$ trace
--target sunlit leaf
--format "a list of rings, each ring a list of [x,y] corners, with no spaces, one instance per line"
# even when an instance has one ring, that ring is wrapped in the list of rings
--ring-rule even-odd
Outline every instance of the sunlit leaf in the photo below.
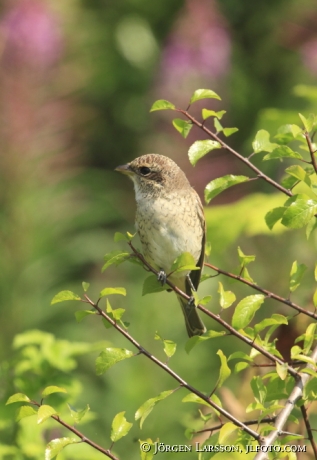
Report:
[[[316,330],[317,324],[315,323],[311,323],[307,328],[304,335],[304,347],[303,351],[307,354],[310,351],[315,339]]]
[[[75,312],[75,317],[77,322],[80,323],[86,316],[91,315],[96,315],[97,313],[97,311],[93,310],[80,310]]]
[[[28,417],[34,415],[38,413],[33,407],[29,406],[22,406],[18,409],[15,420],[18,422],[19,421],[26,417]]]
[[[230,436],[233,432],[239,429],[239,427],[233,423],[231,422],[226,422],[221,428],[219,432],[219,441],[218,439],[219,444],[224,444],[225,442]]]
[[[276,369],[278,376],[282,379],[280,380],[285,380],[288,374],[288,365],[287,363],[279,364],[277,361],[276,364]]]
[[[144,281],[142,291],[142,296],[149,294],[154,293],[165,291],[171,287],[166,284],[165,283],[162,287],[161,283],[158,280],[156,275],[149,275]]]
[[[235,132],[239,131],[239,129],[235,127],[230,127],[232,128],[224,128],[222,132],[223,132],[226,137],[228,137],[235,133]]]
[[[161,401],[165,399],[175,391],[176,390],[169,390],[161,392],[158,396],[149,399],[142,404],[136,412],[135,415],[135,420],[137,420],[141,419],[140,422],[140,428],[142,428],[144,422],[147,417],[151,412],[156,404]]]
[[[189,394],[185,396],[182,400],[182,402],[189,402],[196,403],[202,405],[206,405],[204,406],[210,407],[210,404],[209,404],[204,400],[195,394],[193,393],[189,393]]]
[[[180,256],[176,258],[172,265],[171,270],[172,273],[175,274],[180,272],[185,271],[199,270],[201,268],[196,266],[196,262],[193,256],[188,252],[183,252]]]
[[[37,423],[40,424],[49,418],[53,415],[57,415],[57,411],[51,406],[47,405],[41,405],[39,409],[38,410],[38,416]]]
[[[218,350],[217,354],[220,358],[221,364],[218,380],[216,384],[217,389],[220,388],[230,375],[231,373],[231,371],[227,363],[227,359],[222,350]]]
[[[268,154],[263,157],[263,160],[279,159],[286,158],[292,158],[300,159],[304,158],[297,152],[296,152],[289,147],[285,145],[280,145]]]
[[[213,91],[208,89],[197,89],[193,94],[190,100],[190,104],[199,100],[208,98],[212,98],[216,99],[221,100],[220,96]]]
[[[188,339],[185,345],[185,349],[188,354],[197,344],[198,344],[210,339],[220,337],[225,335],[227,333],[224,331],[217,331],[209,330],[202,336],[194,336]]]
[[[171,110],[175,109],[175,105],[170,102],[166,100],[158,100],[154,102],[150,110],[150,112],[156,111],[159,110],[164,110],[171,109]]]
[[[193,126],[193,124],[192,123],[182,119],[174,119],[172,122],[175,128],[182,136],[182,137],[186,138],[188,135]]]
[[[264,384],[263,380],[260,376],[256,376],[251,379],[250,384],[254,397],[257,402],[262,404],[265,402],[267,393],[267,388]]]
[[[132,428],[133,424],[127,421],[124,415],[125,411],[118,413],[114,418],[112,424],[111,432],[111,436],[110,437],[113,442],[116,442],[123,437],[127,435],[127,434],[130,430]]]
[[[103,351],[102,351],[96,360],[96,374],[101,375],[118,362],[131,357],[135,355],[133,352],[127,349],[119,348],[107,348]]]
[[[260,294],[248,296],[241,300],[235,309],[232,319],[232,326],[236,329],[244,329],[250,323],[253,318],[255,313],[260,307],[264,301],[264,295]]]
[[[274,226],[278,221],[282,219],[283,216],[285,211],[288,208],[284,207],[276,207],[278,208],[274,208],[268,212],[265,216],[265,220],[267,225],[270,230],[272,230]]]
[[[48,386],[43,390],[41,394],[43,398],[51,394],[56,393],[67,393],[67,390],[64,388],[57,386]]]
[[[226,112],[225,110],[219,111],[216,112],[216,111],[206,109],[202,109],[202,118],[205,120],[212,116],[213,116],[219,119],[220,120]]]
[[[189,149],[188,152],[189,159],[192,165],[195,166],[198,160],[214,149],[219,149],[221,148],[221,144],[217,141],[213,141],[213,140],[208,139],[206,140],[199,140],[194,142]]]
[[[238,250],[238,254],[240,263],[240,267],[241,266],[245,267],[246,266],[250,263],[254,261],[255,261],[256,256],[254,255],[245,255],[239,246],[237,249]]]
[[[79,443],[81,441],[77,438],[74,438],[64,437],[62,438],[54,439],[47,444],[45,451],[45,460],[51,460],[55,458],[67,445]]]
[[[104,258],[105,263],[102,268],[102,272],[104,272],[109,266],[113,265],[117,266],[123,262],[131,257],[131,254],[128,252],[123,252],[120,250],[115,250],[105,255]]]
[[[29,397],[26,395],[22,393],[17,393],[9,397],[6,403],[6,405],[8,405],[17,402],[29,402],[31,401]]]
[[[71,416],[76,424],[80,422],[88,412],[90,410],[90,406],[87,404],[85,408],[81,410],[78,411],[71,408],[69,404],[68,406],[70,411]]]
[[[314,215],[317,211],[317,201],[310,199],[306,195],[300,194],[301,195],[296,195],[286,201],[285,205],[287,208],[284,213],[281,223],[285,226],[291,228],[300,228],[306,225]]]
[[[121,295],[126,296],[126,289],[122,287],[119,287],[115,288],[105,288],[100,292],[99,297],[101,298],[110,295],[114,294],[118,294]]]
[[[205,199],[206,203],[209,203],[211,199],[212,199],[223,191],[234,185],[244,182],[248,181],[250,179],[246,176],[241,176],[227,175],[213,180],[206,185],[205,192]]]
[[[82,285],[84,292],[87,292],[90,286],[90,283],[86,282],[82,282]]]
[[[54,305],[53,304],[65,301],[74,300],[81,300],[81,298],[76,294],[71,291],[68,290],[64,290],[55,295],[51,302],[51,305]]]
[[[253,149],[255,154],[263,151],[268,152],[272,152],[277,146],[278,148],[278,144],[272,143],[270,141],[270,135],[267,131],[262,129],[257,132],[254,140],[252,144]]]
[[[149,438],[145,439],[147,440],[143,440],[139,439],[140,446],[140,450],[141,460],[152,460],[154,456],[155,449],[154,448],[154,442]],[[155,441],[158,442],[158,441],[159,440]]]
[[[290,291],[292,292],[296,290],[300,284],[302,278],[307,268],[304,264],[300,264],[298,265],[297,261],[294,261],[292,265],[291,271],[290,274]]]
[[[288,321],[286,317],[282,315],[278,314],[273,314],[271,318],[266,318],[260,322],[256,324],[254,328],[255,332],[255,334],[257,334],[264,329],[273,325],[288,324]]]
[[[221,282],[219,282],[218,292],[220,295],[220,306],[224,309],[228,308],[233,304],[236,299],[236,298],[235,294],[231,291],[225,291]]]
[[[308,175],[304,169],[301,166],[297,165],[291,165],[291,166],[285,169],[285,172],[301,181],[305,182],[310,188],[311,185],[311,181]]]

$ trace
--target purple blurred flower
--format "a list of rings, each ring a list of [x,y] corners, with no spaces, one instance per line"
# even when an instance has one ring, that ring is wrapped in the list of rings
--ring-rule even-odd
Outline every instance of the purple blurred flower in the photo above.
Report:
[[[52,66],[60,58],[62,50],[62,42],[60,30],[55,17],[43,0],[17,0],[12,8],[11,6],[3,17],[0,23],[0,28],[4,39],[3,62],[9,66],[20,67],[27,66],[39,70],[45,70]]]

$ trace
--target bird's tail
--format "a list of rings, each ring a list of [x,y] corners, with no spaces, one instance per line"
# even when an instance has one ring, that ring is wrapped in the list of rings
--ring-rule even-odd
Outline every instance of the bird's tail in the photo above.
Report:
[[[206,332],[206,328],[203,323],[199,316],[196,308],[194,303],[183,298],[178,296],[179,301],[181,305],[185,321],[187,332],[190,337],[197,335],[201,335]]]

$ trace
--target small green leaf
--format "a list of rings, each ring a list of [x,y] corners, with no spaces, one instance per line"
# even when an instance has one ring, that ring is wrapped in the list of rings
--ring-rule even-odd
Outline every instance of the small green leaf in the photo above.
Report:
[[[238,253],[240,264],[240,266],[244,267],[248,265],[250,263],[254,261],[255,261],[256,256],[254,255],[245,255],[241,249],[242,248],[238,247]]]
[[[51,394],[56,393],[67,393],[67,390],[64,388],[56,386],[48,386],[43,390],[41,394],[43,398]]]
[[[174,119],[172,122],[175,129],[183,136],[181,137],[187,138],[188,135],[193,126],[194,125],[190,122],[186,121],[182,119]]]
[[[311,219],[317,211],[317,201],[311,199],[305,195],[300,194],[294,196],[286,201],[285,205],[287,208],[285,211],[281,222],[285,226],[289,228],[300,228],[306,225]]]
[[[226,112],[225,110],[220,111],[216,112],[212,110],[204,109],[202,109],[202,118],[205,120],[212,116],[216,117],[220,120]]]
[[[218,292],[220,295],[220,306],[224,309],[228,308],[235,302],[236,298],[235,294],[233,292],[229,291],[225,291],[221,282],[219,282]]]
[[[229,356],[228,361],[232,360],[233,359],[243,359],[247,361],[252,361],[252,358],[244,352],[238,351],[233,353]]]
[[[82,282],[82,285],[84,292],[87,292],[90,286],[90,283],[86,282]]]
[[[38,416],[37,423],[40,424],[47,420],[49,418],[53,415],[57,415],[57,411],[52,407],[48,405],[41,405],[39,409],[38,410]]]
[[[203,335],[205,336],[194,336],[188,339],[185,345],[185,350],[189,355],[189,353],[197,344],[213,338],[224,336],[227,333],[224,331],[217,331],[209,330]]]
[[[102,272],[104,272],[109,266],[113,265],[117,266],[123,262],[131,257],[131,254],[128,252],[123,252],[120,250],[116,250],[105,255],[104,258],[105,263],[102,268]]]
[[[249,367],[249,364],[246,362],[239,362],[237,363],[236,364],[234,369],[234,373],[238,373],[243,370]]]
[[[93,315],[97,314],[97,311],[91,310],[80,310],[75,312],[75,317],[77,322],[80,323],[85,317],[89,315]]]
[[[261,331],[264,329],[273,325],[288,324],[288,321],[286,317],[282,315],[277,314],[273,314],[271,318],[266,318],[260,322],[256,324],[254,328],[255,334],[256,335]]]
[[[142,292],[142,296],[144,296],[148,294],[160,292],[165,291],[171,287],[166,284],[162,286],[160,282],[159,283],[156,275],[151,275],[145,279],[143,285]]]
[[[211,301],[212,297],[211,295],[207,295],[200,299],[198,299],[197,304],[203,305],[204,306],[206,305]]]
[[[182,402],[187,402],[196,403],[202,405],[204,405],[210,408],[210,404],[209,404],[204,400],[195,394],[193,393],[189,393],[189,394],[185,396],[182,400]]]
[[[154,447],[154,442],[149,438],[145,439],[147,440],[143,440],[139,439],[140,446],[140,450],[141,460],[152,460],[154,455],[155,450]]]
[[[316,263],[314,271],[314,276],[316,282],[317,280],[317,263]]]
[[[291,271],[290,274],[290,291],[292,292],[296,290],[300,284],[302,278],[307,268],[308,267],[303,264],[297,264],[297,261],[294,261],[292,265]]]
[[[37,414],[37,412],[33,407],[29,406],[22,406],[18,409],[15,420],[18,422],[19,421],[26,417],[28,417]]]
[[[53,304],[65,301],[74,300],[81,300],[81,298],[76,294],[71,291],[67,290],[63,291],[62,291],[55,295],[51,302],[51,305],[54,305]]]
[[[140,422],[140,428],[142,428],[144,422],[147,417],[151,412],[156,404],[161,401],[165,399],[175,391],[176,390],[168,390],[161,392],[158,396],[149,399],[142,404],[136,412],[135,415],[135,420],[141,419]]]
[[[169,109],[173,110],[175,109],[175,105],[166,100],[158,100],[154,102],[150,110],[150,112],[156,111],[159,110],[165,110]]]
[[[316,289],[313,296],[313,301],[314,307],[317,307],[317,289]]]
[[[133,235],[128,232],[127,232],[124,234],[120,232],[116,232],[114,236],[114,242],[116,243],[120,241],[124,241],[129,242],[134,238],[135,234],[133,234]]]
[[[6,405],[8,405],[17,402],[29,402],[31,401],[29,397],[26,395],[22,393],[17,393],[9,397],[6,403]]]
[[[264,301],[265,295],[259,294],[248,296],[241,300],[235,309],[232,319],[232,325],[235,329],[239,330],[240,329],[244,329],[250,323],[253,318],[255,313],[260,307]]]
[[[177,344],[174,342],[173,341],[164,339],[156,332],[155,336],[155,340],[161,340],[164,345],[164,351],[165,353],[168,357],[169,358],[173,356],[176,350]]]
[[[220,96],[213,91],[208,89],[197,89],[193,94],[190,100],[190,104],[191,104],[199,100],[208,98],[212,98],[216,99],[221,100]]]
[[[288,125],[284,125],[279,128],[277,133],[274,137],[279,143],[283,144],[287,144],[293,140],[300,134],[302,133],[302,129],[298,126],[294,124],[286,124]]]
[[[212,199],[223,191],[234,185],[244,182],[248,181],[250,179],[246,176],[241,176],[227,175],[213,180],[206,185],[205,192],[205,200],[208,204]]]
[[[304,169],[301,166],[297,165],[291,165],[290,167],[286,168],[285,172],[290,175],[301,181],[305,182],[310,188],[311,185],[311,181],[308,175]]]
[[[265,402],[267,393],[267,388],[264,384],[262,379],[260,376],[256,376],[251,379],[250,385],[254,395],[255,400],[259,403],[262,404]]]
[[[203,140],[195,141],[191,146],[188,151],[188,153],[189,159],[192,165],[195,166],[198,160],[214,149],[219,149],[221,148],[221,144],[219,142],[207,139],[208,140]]]
[[[227,378],[230,376],[231,372],[231,371],[227,363],[227,359],[222,350],[218,350],[217,354],[220,358],[221,364],[218,381],[217,380],[216,387],[217,389],[221,387]]]
[[[75,438],[64,437],[62,438],[54,439],[47,444],[45,451],[45,460],[51,460],[55,458],[67,445],[74,444],[81,442],[79,439]]]
[[[219,444],[224,444],[225,442],[230,436],[233,432],[239,429],[239,427],[233,423],[231,422],[226,422],[221,428],[219,432],[219,438],[218,440]]]
[[[105,288],[100,292],[99,297],[101,298],[110,295],[114,294],[118,294],[121,295],[126,296],[126,289],[122,287],[119,287],[115,288]]]
[[[223,127],[220,122],[217,118],[214,118],[214,124],[216,131],[217,134],[223,131],[224,128]]]
[[[306,355],[310,351],[315,339],[315,336],[317,324],[315,323],[311,323],[307,328],[304,337],[304,346],[303,351]]]
[[[176,258],[172,265],[171,269],[171,273],[175,274],[180,272],[185,271],[199,270],[201,268],[196,266],[196,262],[193,256],[188,252],[183,252],[180,256]]]
[[[276,207],[278,208],[274,208],[265,215],[265,220],[267,225],[270,230],[272,230],[274,226],[283,216],[286,209],[286,207]]]
[[[131,357],[135,354],[129,350],[121,348],[107,348],[103,351],[102,351],[96,360],[96,374],[101,375],[118,362]]]
[[[272,152],[268,154],[263,157],[263,160],[279,159],[286,158],[293,158],[302,159],[303,157],[299,153],[294,151],[289,147],[285,145],[283,145],[275,148]]]
[[[304,117],[301,113],[298,114],[304,126],[305,130],[309,133],[313,128],[316,122],[316,118],[314,114],[309,114],[308,118]]]
[[[279,364],[277,361],[276,363],[276,369],[277,373],[281,380],[285,380],[288,374],[288,365],[287,363]]]
[[[278,144],[272,143],[270,141],[270,134],[265,130],[259,130],[256,134],[255,138],[252,144],[253,149],[255,154],[263,151],[268,152],[272,152],[277,146],[278,148]]]
[[[90,410],[90,406],[87,404],[85,408],[79,411],[72,409],[70,405],[68,405],[70,412],[71,416],[76,424],[80,422],[88,412]]]
[[[224,135],[227,137],[231,136],[233,134],[238,131],[239,131],[239,129],[235,127],[230,127],[232,128],[224,128],[223,131]]]
[[[125,411],[118,413],[114,418],[112,424],[111,435],[110,437],[113,442],[116,442],[126,435],[130,430],[132,428],[133,424],[129,422],[128,423],[125,417],[124,418]]]

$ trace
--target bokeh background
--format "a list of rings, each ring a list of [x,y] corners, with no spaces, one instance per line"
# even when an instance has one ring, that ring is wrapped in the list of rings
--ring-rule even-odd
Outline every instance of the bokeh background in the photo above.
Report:
[[[125,410],[127,419],[132,422],[136,410],[145,400],[175,386],[175,382],[141,356],[117,365],[101,378],[94,375],[94,360],[106,342],[114,347],[132,347],[112,329],[106,329],[95,316],[76,324],[74,312],[83,307],[71,302],[50,305],[51,298],[63,288],[81,293],[81,281],[91,282],[90,295],[95,300],[103,287],[126,286],[128,298],[112,298],[113,307],[126,308],[125,320],[131,322],[129,332],[147,348],[164,359],[161,344],[153,339],[155,332],[178,343],[178,351],[170,365],[186,379],[203,391],[210,392],[218,376],[218,358],[215,354],[220,347],[227,355],[241,346],[234,338],[209,341],[185,354],[186,333],[176,299],[167,293],[141,297],[142,284],[146,274],[141,268],[127,264],[101,272],[104,254],[125,245],[113,243],[114,231],[134,231],[134,196],[131,183],[114,171],[115,167],[144,153],[155,152],[169,156],[182,167],[201,196],[207,181],[228,173],[245,174],[246,169],[224,152],[216,151],[191,168],[187,156],[188,146],[203,135],[193,128],[186,141],[173,129],[171,112],[148,112],[155,99],[166,99],[185,109],[195,88],[211,88],[222,96],[222,101],[197,102],[192,112],[198,116],[202,107],[228,110],[223,124],[238,127],[239,131],[228,142],[242,154],[250,154],[252,140],[257,130],[264,127],[274,134],[278,126],[290,122],[299,123],[297,112],[307,113],[316,110],[317,91],[310,88],[317,83],[317,14],[314,0],[221,0],[124,0],[113,2],[102,0],[3,0],[0,5],[0,316],[1,401],[16,391],[24,391],[36,399],[47,384],[63,384],[71,389],[69,399],[60,395],[57,405],[66,400],[79,410],[90,404],[92,413],[90,422],[80,428],[93,440],[108,448],[111,422],[116,413]],[[265,227],[264,216],[273,201],[284,202],[265,184],[258,181],[241,185],[222,194],[206,210],[212,263],[234,272],[238,264],[236,248],[239,244],[246,254],[255,253],[259,262],[251,272],[259,284],[284,296],[288,296],[288,274],[295,256],[312,268],[315,260],[314,236],[307,242],[303,231],[286,232],[280,225],[273,234]],[[186,393],[178,392],[167,400],[160,403],[141,430],[135,425],[127,438],[118,442],[114,451],[123,458],[140,458],[137,439],[150,437],[172,444],[185,444],[184,431],[189,426],[201,427],[196,408],[179,402]],[[41,459],[45,445],[50,439],[68,434],[53,424],[37,430],[35,420],[27,419],[19,424],[13,422],[15,408],[0,406],[0,459]],[[244,419],[244,407],[248,402],[248,378],[239,375],[231,378],[221,394],[228,409]],[[285,333],[280,332],[280,346],[286,357],[294,336],[305,328],[305,318],[300,323],[294,320],[285,340]],[[102,458],[101,454],[81,446],[67,448],[59,458]],[[313,278],[311,274],[306,277],[296,300],[306,307],[310,307]],[[210,308],[218,309],[217,279],[203,283],[201,291],[214,294]],[[282,170],[282,164],[268,162],[260,167],[278,179]],[[226,288],[234,290],[238,297],[253,293],[223,279]],[[283,306],[268,302],[266,308],[290,315]],[[219,327],[206,320],[209,329]],[[18,359],[21,367],[13,369]]]

